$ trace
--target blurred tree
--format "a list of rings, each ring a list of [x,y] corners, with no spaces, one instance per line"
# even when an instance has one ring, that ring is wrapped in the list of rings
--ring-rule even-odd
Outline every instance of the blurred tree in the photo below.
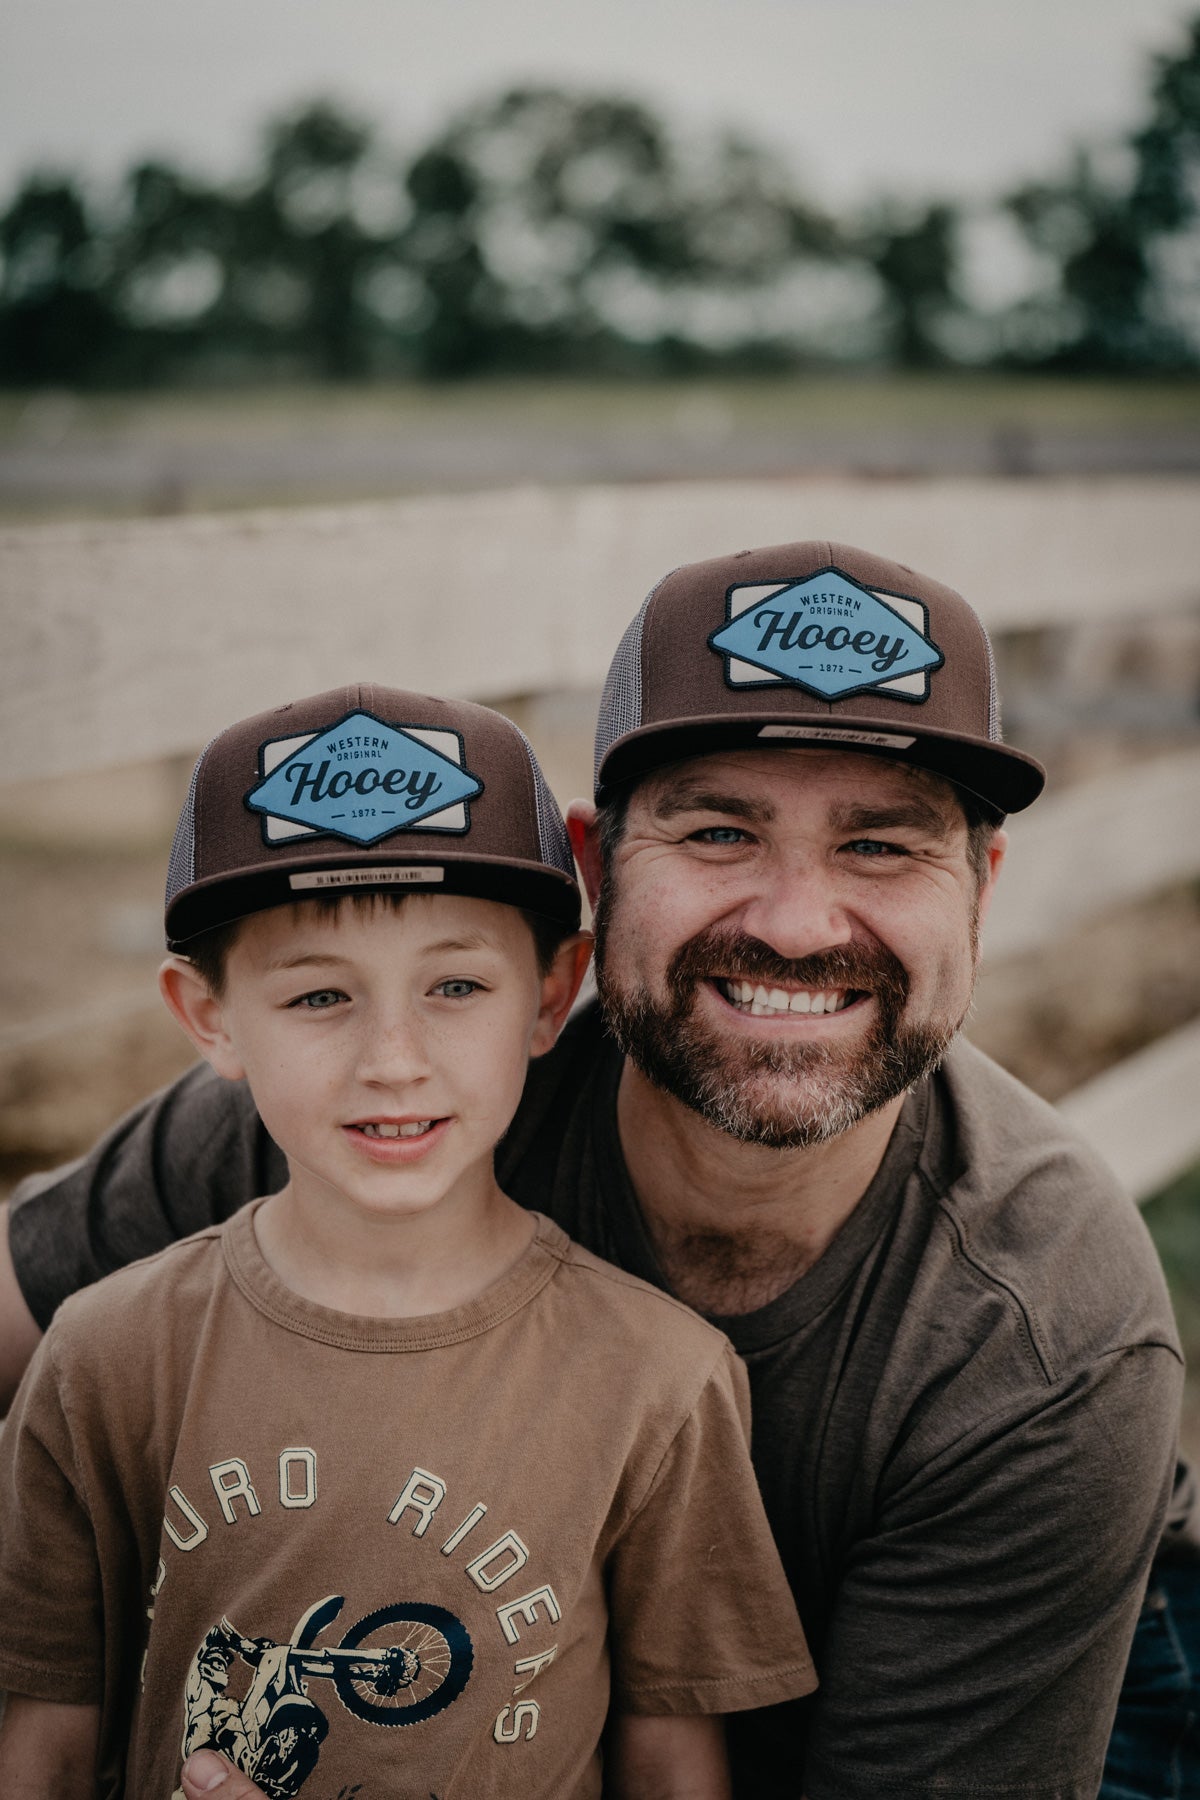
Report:
[[[97,378],[113,355],[119,334],[118,324],[104,291],[104,250],[79,190],[68,178],[34,175],[22,185],[0,220],[0,381],[10,385],[85,384]]]
[[[328,101],[311,101],[268,125],[256,169],[221,188],[198,181],[159,159],[134,166],[105,215],[93,215],[68,177],[31,176],[0,218],[0,381],[10,385],[153,381],[190,376],[301,375],[346,379],[383,371],[450,377],[486,371],[688,371],[716,365],[768,367],[809,355],[887,359],[915,369],[1012,345],[1005,355],[1029,365],[1116,370],[1194,365],[1200,352],[1200,16],[1176,53],[1156,59],[1145,119],[1112,157],[1079,156],[1061,177],[1028,184],[1003,203],[1048,272],[1042,289],[1002,314],[971,313],[961,279],[963,212],[948,201],[880,204],[857,225],[844,226],[807,203],[786,167],[762,147],[732,135],[680,148],[648,108],[624,97],[523,86],[484,100],[455,119],[403,165],[360,120]]]
[[[861,252],[882,288],[885,320],[885,356],[903,368],[927,368],[947,360],[938,338],[938,326],[960,302],[956,284],[958,269],[957,237],[958,215],[952,206],[943,202],[912,209],[891,202],[876,210],[858,239]]]
[[[370,321],[364,316],[358,295],[362,276],[377,258],[387,235],[370,230],[357,215],[355,185],[374,147],[368,127],[320,100],[274,122],[266,132],[263,174],[236,205],[232,280],[234,309],[244,335],[251,343],[265,334],[290,347],[301,363],[320,375],[341,378],[363,374],[369,366]]]
[[[1052,283],[1037,303],[1038,333],[1047,344],[1034,359],[1074,369],[1115,371],[1192,365],[1200,354],[1200,296],[1195,271],[1200,262],[1200,20],[1187,27],[1185,43],[1176,55],[1156,58],[1148,121],[1129,136],[1118,158],[1079,154],[1063,178],[1028,184],[1007,198],[1008,208],[1052,271]]]
[[[215,338],[226,284],[226,267],[232,236],[232,208],[220,191],[196,183],[160,160],[135,165],[123,183],[109,237],[108,292],[125,328],[119,374],[130,381],[166,378],[177,373]]]
[[[423,360],[430,372],[452,375],[480,365],[626,367],[632,354],[670,365],[704,356],[699,344],[688,345],[690,304],[701,291],[758,293],[794,261],[798,250],[829,255],[836,238],[830,225],[798,201],[780,167],[762,151],[729,139],[696,163],[680,158],[659,121],[633,100],[532,87],[514,89],[463,114],[415,162],[407,178],[414,211],[404,242],[411,267],[420,274],[430,305]]]

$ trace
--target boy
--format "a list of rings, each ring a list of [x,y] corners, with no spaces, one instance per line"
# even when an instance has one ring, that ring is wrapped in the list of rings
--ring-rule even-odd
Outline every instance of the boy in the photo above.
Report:
[[[0,1558],[0,1684],[14,1695],[0,1740],[0,1793],[166,1797],[192,1750],[218,1749],[271,1796],[334,1795],[570,1800],[601,1793],[600,1738],[612,1699],[605,1792],[715,1800],[729,1792],[715,1715],[792,1698],[814,1686],[810,1660],[753,1482],[744,1436],[745,1378],[725,1339],[670,1299],[599,1261],[496,1187],[491,1152],[518,1104],[528,1059],[549,1050],[574,998],[588,955],[565,830],[523,735],[486,709],[368,686],[334,691],[240,723],[201,755],[171,857],[162,989],[169,1008],[220,1075],[244,1078],[290,1169],[284,1190],[77,1296],[63,1307],[19,1395],[0,1449],[5,1531]]]

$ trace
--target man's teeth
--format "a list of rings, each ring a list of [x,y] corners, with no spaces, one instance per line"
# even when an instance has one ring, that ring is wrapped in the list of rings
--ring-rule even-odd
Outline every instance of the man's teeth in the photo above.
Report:
[[[730,1003],[754,1016],[771,1016],[784,1013],[819,1014],[834,1013],[844,1009],[849,1002],[850,989],[820,990],[799,989],[791,991],[733,980],[720,980],[717,984],[724,996]]]
[[[366,1122],[359,1127],[363,1134],[370,1137],[387,1138],[415,1137],[426,1133],[432,1128],[433,1120],[407,1122],[402,1124]]]

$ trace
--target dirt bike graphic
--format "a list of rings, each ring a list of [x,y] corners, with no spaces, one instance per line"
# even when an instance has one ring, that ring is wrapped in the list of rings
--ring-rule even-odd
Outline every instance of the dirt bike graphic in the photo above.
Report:
[[[194,1657],[185,1687],[184,1759],[201,1746],[221,1750],[273,1800],[291,1800],[312,1772],[329,1729],[328,1719],[307,1691],[313,1677],[329,1678],[343,1707],[359,1720],[388,1727],[408,1726],[435,1716],[461,1694],[470,1676],[474,1653],[467,1630],[455,1616],[437,1605],[415,1602],[381,1607],[351,1625],[337,1645],[318,1645],[315,1640],[340,1614],[345,1597],[335,1594],[315,1603],[302,1615],[289,1642],[246,1638],[224,1617],[209,1631]],[[239,1700],[227,1694],[231,1669],[239,1660],[253,1671],[247,1693]]]

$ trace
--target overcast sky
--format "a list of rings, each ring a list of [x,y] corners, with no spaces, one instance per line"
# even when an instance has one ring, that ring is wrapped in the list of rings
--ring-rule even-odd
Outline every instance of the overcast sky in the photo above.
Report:
[[[1028,174],[1050,171],[1073,143],[1111,137],[1139,116],[1149,52],[1173,48],[1200,0],[610,0],[586,6],[559,0],[107,0],[4,0],[0,16],[0,193],[7,193],[22,170],[49,165],[109,178],[140,154],[162,153],[217,175],[246,164],[261,120],[301,98],[327,93],[360,109],[400,143],[413,144],[462,103],[528,78],[630,93],[649,102],[679,127],[731,125],[786,152],[814,197],[837,206],[876,192],[986,194]]]

